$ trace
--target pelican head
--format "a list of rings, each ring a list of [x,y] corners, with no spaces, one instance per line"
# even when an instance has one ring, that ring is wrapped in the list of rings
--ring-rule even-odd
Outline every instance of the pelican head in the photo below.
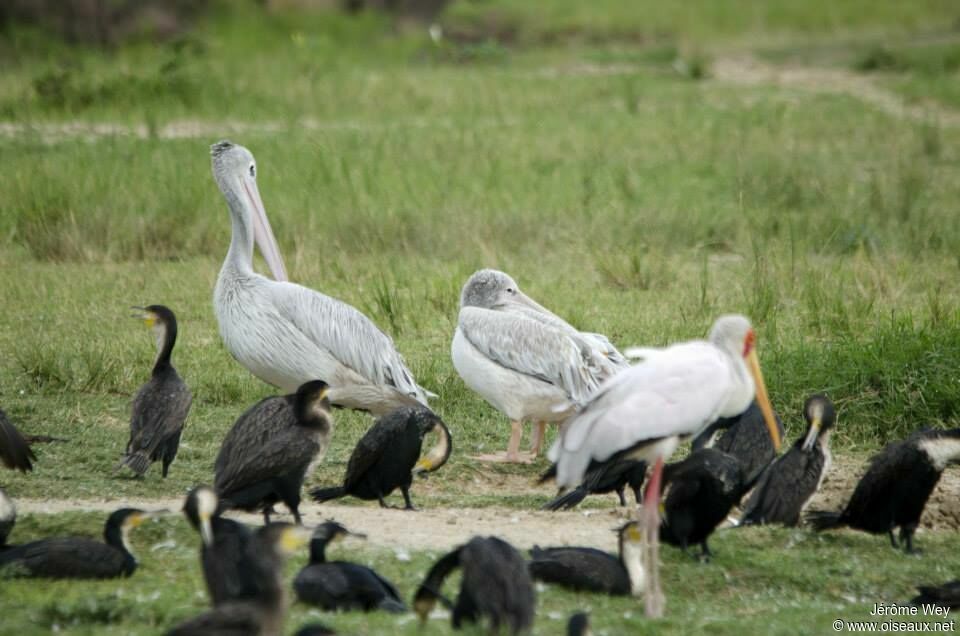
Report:
[[[801,448],[805,451],[812,449],[818,438],[833,427],[836,421],[836,414],[833,404],[826,395],[816,394],[807,398],[804,407],[804,416],[809,426],[807,435]]]
[[[776,451],[780,451],[781,439],[760,368],[755,346],[755,334],[750,322],[747,318],[741,315],[725,315],[717,319],[710,332],[709,339],[714,345],[726,352],[735,359],[739,357],[743,357],[754,384],[756,401],[760,407],[772,441]]]
[[[231,255],[247,268],[252,270],[253,244],[255,240],[276,281],[287,281],[287,274],[258,190],[256,179],[257,167],[252,153],[244,147],[225,140],[211,145],[212,169],[214,178],[227,201],[233,220],[233,242],[231,246]]]
[[[476,272],[468,279],[461,292],[461,307],[471,306],[489,309],[502,309],[510,305],[520,305],[548,315],[553,314],[522,292],[514,279],[505,273],[497,270],[489,269],[484,269]]]

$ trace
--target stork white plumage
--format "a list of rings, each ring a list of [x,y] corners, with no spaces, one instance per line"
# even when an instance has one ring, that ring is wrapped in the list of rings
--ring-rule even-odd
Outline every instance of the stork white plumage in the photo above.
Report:
[[[520,461],[519,450],[523,420],[536,422],[532,444],[533,456],[539,454],[547,422],[563,421],[596,390],[600,383],[628,366],[627,361],[605,337],[599,334],[581,332],[524,294],[511,276],[496,270],[486,269],[473,273],[462,289],[458,322],[451,348],[453,363],[464,383],[511,419],[512,431],[505,460]]]
[[[369,318],[349,304],[289,281],[257,188],[255,159],[247,149],[223,140],[211,147],[213,175],[228,204],[232,222],[232,241],[217,281],[213,301],[222,339],[232,355],[256,377],[287,392],[295,392],[300,385],[313,379],[323,379],[330,387],[328,398],[332,404],[367,411],[378,417],[400,406],[427,402],[427,392],[418,386],[390,337],[380,330]],[[271,280],[253,271],[253,242],[258,245],[275,279]]]
[[[648,615],[659,616],[663,610],[663,599],[656,576],[656,541],[659,525],[658,507],[663,460],[673,452],[681,439],[697,434],[718,418],[738,415],[747,409],[756,395],[775,447],[779,450],[780,437],[761,373],[754,345],[755,335],[748,319],[738,314],[719,317],[714,324],[707,341],[691,341],[656,350],[642,349],[643,361],[607,381],[566,425],[549,451],[549,458],[557,464],[557,484],[561,487],[577,487],[591,461],[603,462],[615,456],[648,461],[654,465],[644,504],[644,513],[650,550],[647,561],[647,592],[645,599]]]

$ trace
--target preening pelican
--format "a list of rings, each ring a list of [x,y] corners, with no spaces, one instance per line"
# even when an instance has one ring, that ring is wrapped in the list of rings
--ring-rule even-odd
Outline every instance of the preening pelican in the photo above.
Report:
[[[223,341],[232,355],[256,377],[290,394],[309,380],[322,379],[330,385],[329,400],[335,405],[368,411],[377,417],[399,407],[418,403],[427,404],[427,393],[418,386],[390,337],[377,328],[370,319],[350,305],[289,281],[257,188],[255,159],[247,148],[222,140],[211,147],[213,176],[228,203],[232,221],[232,241],[214,290],[214,307]],[[271,280],[253,271],[253,250],[255,240],[275,279]]]
[[[461,292],[459,317],[451,348],[453,364],[466,384],[511,420],[512,432],[505,459],[510,462],[520,461],[519,449],[524,419],[536,422],[531,448],[533,456],[539,454],[547,422],[563,421],[596,390],[600,383],[629,365],[607,338],[599,334],[582,333],[523,293],[511,276],[497,270],[485,269],[476,272],[468,279]]]
[[[739,315],[728,315],[717,319],[707,340],[677,344],[662,350],[648,350],[644,361],[607,380],[575,416],[568,421],[549,453],[549,458],[557,464],[557,485],[570,488],[578,486],[591,462],[603,462],[615,456],[655,462],[645,501],[647,533],[651,546],[647,566],[650,570],[646,598],[647,614],[662,615],[662,598],[656,578],[656,538],[659,522],[657,510],[663,460],[675,450],[681,438],[697,434],[718,418],[732,416],[745,411],[756,396],[775,447],[779,450],[780,438],[761,374],[754,344],[754,332],[747,318]]]

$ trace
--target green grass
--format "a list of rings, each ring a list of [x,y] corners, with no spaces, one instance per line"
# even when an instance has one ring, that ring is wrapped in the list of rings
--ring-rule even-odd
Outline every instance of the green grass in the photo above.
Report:
[[[913,596],[915,584],[949,579],[960,567],[955,538],[944,534],[921,534],[918,540],[925,552],[921,557],[905,556],[890,549],[885,538],[847,532],[819,535],[799,530],[753,528],[719,532],[711,542],[716,556],[709,564],[699,563],[670,547],[662,548],[662,581],[668,599],[667,618],[651,622],[642,617],[642,604],[634,599],[572,593],[553,586],[539,586],[535,634],[560,634],[567,617],[576,610],[590,611],[595,634],[769,633],[773,634],[826,633],[834,619],[867,620],[874,602],[904,602]],[[34,581],[1,580],[0,610],[7,633],[33,634],[57,627],[65,634],[152,634],[204,610],[207,602],[199,564],[197,535],[177,516],[144,525],[133,534],[132,543],[141,565],[130,580],[94,582],[47,582],[38,587]],[[397,617],[387,614],[326,614],[295,603],[287,620],[288,630],[309,621],[321,620],[344,633],[444,634],[449,632],[449,618],[434,618],[422,629],[412,614]],[[366,562],[395,583],[408,603],[437,553],[415,552],[404,562],[392,551],[365,547],[361,542],[351,540],[331,548],[331,557]],[[73,533],[98,536],[104,516],[90,513],[24,516],[15,530],[12,540]],[[288,580],[306,562],[303,554],[287,564]],[[445,589],[451,594],[458,582],[455,576]],[[478,629],[463,633],[485,633]]]
[[[858,77],[921,99],[957,85],[950,23],[960,15],[948,2],[814,3],[657,3],[604,0],[602,11],[571,0],[539,4],[493,0],[456,3],[442,21],[448,37],[436,45],[420,30],[397,31],[382,17],[219,12],[192,34],[162,46],[135,43],[113,52],[68,48],[30,30],[9,28],[0,37],[0,119],[18,130],[0,137],[0,405],[25,432],[69,438],[68,443],[39,446],[35,473],[0,477],[14,498],[176,497],[212,476],[212,463],[226,430],[244,409],[272,391],[231,360],[220,341],[211,307],[212,288],[229,240],[228,214],[209,172],[208,144],[228,136],[256,153],[261,193],[294,280],[353,303],[393,336],[421,384],[440,395],[434,406],[453,430],[456,450],[450,465],[414,492],[423,505],[534,507],[551,489],[524,485],[504,494],[501,483],[526,484],[544,467],[489,466],[468,458],[506,445],[507,421],[462,385],[448,357],[460,286],[480,266],[509,271],[529,294],[581,328],[607,333],[618,345],[656,345],[703,336],[718,314],[737,310],[755,320],[770,395],[795,438],[804,396],[826,390],[839,407],[836,452],[863,458],[883,443],[924,425],[957,426],[960,419],[960,174],[960,131],[948,121],[898,119],[850,95],[712,81],[710,63],[730,51],[752,51],[773,65],[808,63],[854,72],[880,41],[894,62]],[[805,532],[753,531],[718,537],[718,562],[700,567],[667,550],[668,620],[649,628],[635,602],[543,593],[540,633],[560,631],[552,615],[591,605],[601,633],[649,630],[795,633],[799,624],[825,630],[831,617],[865,618],[868,602],[906,599],[914,583],[957,576],[955,534],[924,535],[928,556],[907,560],[881,547],[884,540],[852,534],[815,538]],[[57,622],[70,633],[129,633],[142,621],[150,632],[202,609],[194,537],[175,521],[163,521],[138,538],[144,569],[127,586],[1,583],[3,627],[26,632]],[[148,375],[154,344],[128,307],[161,302],[176,310],[182,327],[174,361],[196,396],[180,454],[166,483],[153,470],[144,481],[111,475],[126,441],[131,396]],[[336,481],[369,418],[338,411],[333,445],[311,484]],[[68,530],[97,533],[101,518],[85,515],[26,516],[13,539]],[[417,553],[411,566],[361,548],[409,592],[429,560]],[[56,128],[99,125],[138,127],[143,135],[87,135]],[[144,547],[174,537],[167,568]],[[348,632],[364,633],[366,617],[338,617],[332,621]],[[919,46],[930,33],[946,30],[945,43]]]

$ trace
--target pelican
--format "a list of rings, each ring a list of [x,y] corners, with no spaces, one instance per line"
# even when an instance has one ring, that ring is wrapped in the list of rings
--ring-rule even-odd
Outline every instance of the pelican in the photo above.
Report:
[[[547,422],[564,421],[607,379],[629,365],[607,338],[599,334],[580,332],[526,295],[509,275],[497,270],[485,269],[476,272],[468,279],[461,292],[459,317],[451,348],[454,367],[467,385],[511,420],[512,431],[506,455],[484,456],[480,458],[518,462],[523,420],[533,420],[536,424],[531,445],[532,457],[539,455]]]
[[[286,271],[257,187],[255,157],[245,148],[227,141],[220,141],[211,147],[213,176],[227,202],[232,222],[232,241],[215,287],[213,303],[223,341],[232,355],[256,377],[290,394],[309,380],[324,379],[330,386],[329,400],[335,405],[367,411],[378,417],[396,408],[420,403],[426,406],[428,393],[417,384],[391,339],[361,312],[346,303],[305,287],[287,281]],[[253,271],[253,247],[256,240],[275,281]]]
[[[647,615],[662,616],[663,601],[656,575],[656,540],[659,524],[657,511],[664,458],[673,453],[681,439],[697,434],[720,417],[730,417],[745,411],[756,396],[775,447],[779,451],[780,439],[754,347],[755,335],[748,319],[737,314],[719,317],[712,327],[708,341],[692,341],[657,350],[644,350],[645,360],[607,380],[566,424],[549,452],[549,458],[557,464],[557,485],[573,489],[580,484],[591,462],[603,462],[615,456],[648,461],[654,465],[645,499],[645,517],[650,548],[648,555],[645,602]]]

